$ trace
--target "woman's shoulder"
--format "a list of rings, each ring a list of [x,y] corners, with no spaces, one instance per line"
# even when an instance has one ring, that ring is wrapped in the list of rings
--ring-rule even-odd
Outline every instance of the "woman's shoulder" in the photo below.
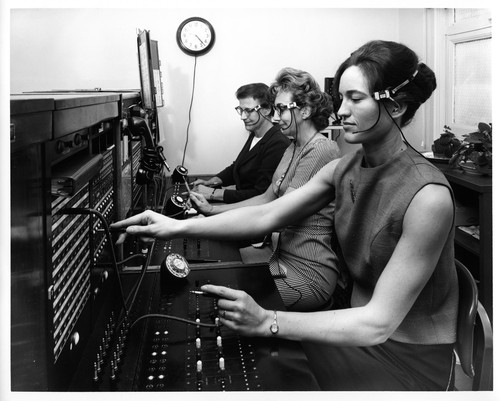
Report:
[[[309,152],[321,154],[325,154],[329,155],[334,158],[340,158],[341,154],[340,148],[336,142],[331,140],[326,137],[320,137],[311,143],[312,146],[309,148]]]
[[[415,224],[422,221],[423,216],[429,219],[435,226],[434,230],[437,231],[439,226],[444,225],[440,228],[445,231],[441,232],[444,236],[450,229],[452,224],[454,213],[454,204],[452,195],[449,189],[442,185],[434,184],[428,184],[417,191],[408,206],[405,216],[405,220],[411,224]]]
[[[428,184],[438,184],[446,186],[449,186],[449,183],[442,171],[437,167],[416,151],[412,149],[408,149],[404,154],[407,158],[406,162],[408,170],[412,171],[415,179],[421,181],[423,185]]]

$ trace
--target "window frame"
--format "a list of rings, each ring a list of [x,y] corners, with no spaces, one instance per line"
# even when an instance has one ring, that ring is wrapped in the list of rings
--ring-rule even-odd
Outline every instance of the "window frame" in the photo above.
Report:
[[[491,9],[488,16],[473,19],[454,23],[453,18],[454,9],[450,8],[448,9],[435,9],[433,17],[435,22],[434,31],[429,33],[434,34],[435,58],[436,64],[444,65],[444,68],[438,69],[436,73],[438,82],[444,82],[444,89],[439,92],[438,100],[435,102],[434,115],[435,113],[434,123],[438,124],[434,139],[438,137],[443,131],[444,124],[449,126],[456,136],[460,137],[477,129],[477,126],[473,126],[455,123],[453,123],[454,87],[455,66],[454,59],[454,53],[455,45],[472,41],[487,39],[492,39]],[[440,24],[440,28],[436,27]]]

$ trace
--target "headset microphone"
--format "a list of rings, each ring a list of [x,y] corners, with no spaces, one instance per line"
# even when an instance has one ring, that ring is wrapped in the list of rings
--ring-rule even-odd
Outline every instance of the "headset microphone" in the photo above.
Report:
[[[375,127],[376,127],[380,120],[381,114],[380,103],[377,102],[378,108],[378,116],[376,121],[370,128],[363,130],[358,131],[354,131],[353,134],[357,134],[367,132],[371,130]]]
[[[257,121],[250,123],[245,123],[245,126],[252,126],[258,124],[260,120],[261,116],[260,112],[258,111],[257,111],[259,118],[258,117]]]
[[[262,108],[266,108],[269,106],[263,105],[257,105],[258,109],[255,110],[257,113],[259,117],[258,117],[257,121],[254,122],[250,124],[246,123],[245,122],[245,126],[249,127],[258,124],[260,121],[261,117],[270,122],[273,120],[267,117],[262,114],[261,113]]]

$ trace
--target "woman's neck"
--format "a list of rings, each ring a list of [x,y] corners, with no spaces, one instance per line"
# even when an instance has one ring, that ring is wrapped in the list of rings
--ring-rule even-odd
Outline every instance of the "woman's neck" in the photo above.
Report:
[[[258,129],[253,131],[255,137],[260,138],[264,136],[272,127],[273,126],[272,122],[266,120],[265,122],[260,125]]]
[[[407,149],[407,145],[403,141],[399,134],[394,136],[389,136],[387,141],[379,142],[372,144],[368,143],[363,144],[364,156],[364,160],[367,167],[375,167],[383,164],[394,157],[397,154]]]
[[[308,143],[318,132],[313,126],[306,127],[302,126],[302,128],[298,134],[297,137],[296,143],[298,147],[301,147]]]

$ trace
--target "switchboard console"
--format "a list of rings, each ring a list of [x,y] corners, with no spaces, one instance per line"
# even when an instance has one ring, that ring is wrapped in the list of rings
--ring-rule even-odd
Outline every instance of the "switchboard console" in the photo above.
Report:
[[[242,263],[237,243],[183,238],[149,244],[130,237],[123,246],[115,246],[116,235],[108,230],[111,223],[147,208],[168,214],[168,202],[173,199],[178,203],[177,218],[187,218],[186,193],[187,169],[178,165],[170,176],[156,172],[151,179],[142,184],[134,179],[143,164],[143,141],[129,132],[124,121],[130,119],[130,111],[140,98],[138,93],[64,93],[20,94],[11,98],[11,178],[12,182],[11,233],[11,307],[11,390],[16,391],[210,391],[308,390],[317,388],[299,344],[285,341],[242,338],[218,324],[217,305],[213,299],[206,299],[190,293],[207,281],[247,290],[265,307],[284,308],[266,265],[248,266]],[[161,270],[163,260],[171,253],[182,255],[192,268],[189,276],[179,281]]]
[[[99,344],[93,360],[89,358],[78,368],[71,390],[116,391],[221,391],[318,390],[318,386],[299,343],[275,339],[263,339],[242,337],[219,324],[217,299],[191,293],[203,284],[210,282],[246,290],[265,307],[283,309],[283,305],[266,265],[226,265],[222,267],[195,268],[185,279],[178,279],[164,271],[147,272],[142,280],[137,302],[129,312],[128,318],[122,322],[110,321],[115,323],[100,340],[94,340],[92,344]],[[134,290],[137,280],[141,280],[140,272],[123,276],[127,290]]]
[[[101,93],[55,93],[12,94],[11,101],[11,173],[12,187],[11,210],[12,217],[11,238],[12,259],[11,266],[12,335],[11,384],[13,390],[62,390],[67,388],[102,308],[106,307],[115,290],[117,269],[113,267],[111,240],[105,231],[106,225],[120,218],[119,204],[122,200],[122,171],[120,163],[123,137],[120,127],[121,111],[124,107],[125,99],[139,98],[139,94]],[[72,209],[82,212],[69,214]]]

